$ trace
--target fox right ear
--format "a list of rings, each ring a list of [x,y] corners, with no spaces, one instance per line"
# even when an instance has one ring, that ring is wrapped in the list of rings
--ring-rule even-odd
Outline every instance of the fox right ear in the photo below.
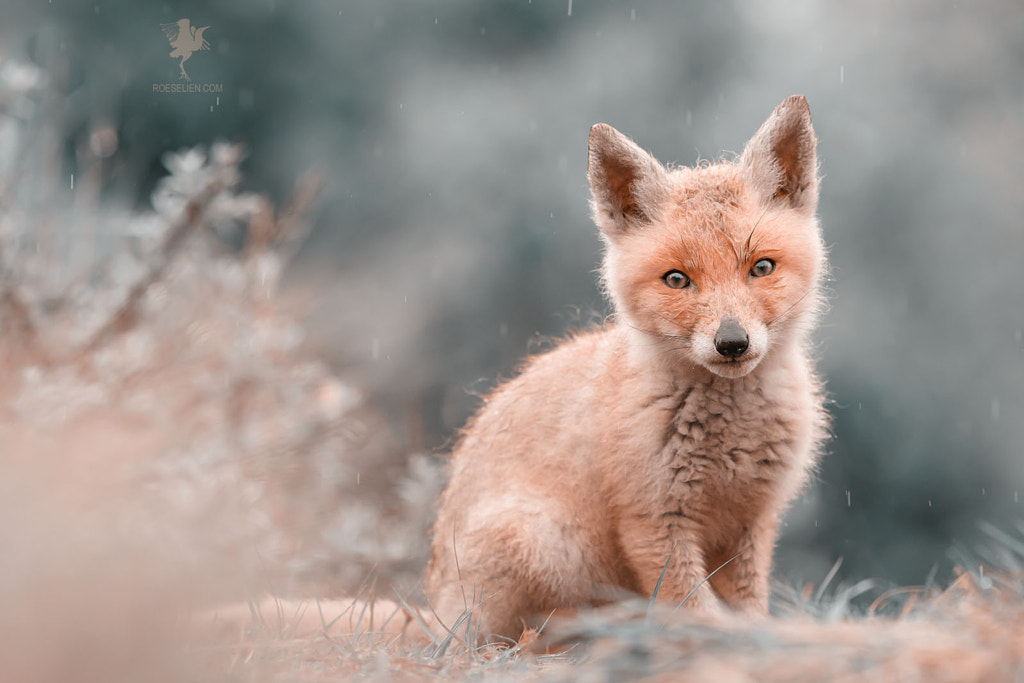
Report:
[[[592,191],[592,216],[595,223],[604,234],[611,237],[627,232],[633,228],[651,223],[655,219],[660,200],[664,194],[665,170],[656,159],[614,128],[600,122],[592,127],[589,134],[588,167],[587,175]]]
[[[816,142],[807,101],[803,96],[795,95],[784,100],[773,112],[746,146],[741,161],[748,182],[754,187],[762,202],[778,200],[807,213],[813,213],[817,205],[818,193],[816,150]]]

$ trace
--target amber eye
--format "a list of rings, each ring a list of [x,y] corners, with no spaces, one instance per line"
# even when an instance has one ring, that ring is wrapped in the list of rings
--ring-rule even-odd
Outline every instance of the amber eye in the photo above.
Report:
[[[769,275],[774,271],[776,266],[775,262],[770,259],[764,258],[766,259],[761,259],[754,264],[750,271],[750,275],[754,277],[763,277]]]
[[[662,278],[663,282],[669,287],[675,289],[680,289],[688,287],[691,282],[687,275],[677,270],[671,270],[664,274]]]

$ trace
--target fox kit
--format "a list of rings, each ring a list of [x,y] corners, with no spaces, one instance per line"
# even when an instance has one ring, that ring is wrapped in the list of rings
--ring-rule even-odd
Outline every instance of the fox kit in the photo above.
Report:
[[[815,214],[818,195],[816,143],[806,99],[793,95],[777,107],[736,161],[669,169],[609,125],[597,124],[590,130],[588,177],[592,192],[592,215],[604,241],[603,284],[615,310],[614,324],[578,336],[529,361],[520,375],[495,390],[466,429],[452,457],[450,482],[441,499],[426,580],[426,593],[440,621],[448,628],[469,608],[483,637],[514,638],[555,609],[599,603],[628,592],[650,597],[661,578],[657,599],[709,612],[731,609],[752,614],[767,613],[772,552],[781,513],[808,478],[825,432],[822,390],[804,347],[818,309],[824,250]]]

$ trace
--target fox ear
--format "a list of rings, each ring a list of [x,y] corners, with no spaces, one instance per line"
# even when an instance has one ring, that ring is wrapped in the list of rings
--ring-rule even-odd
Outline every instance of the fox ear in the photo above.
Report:
[[[587,175],[592,191],[592,214],[594,222],[605,235],[612,237],[622,234],[636,227],[651,223],[655,218],[665,187],[666,172],[656,159],[614,128],[606,124],[598,123],[591,128],[589,136],[588,165]]]
[[[754,188],[763,204],[776,198],[794,208],[810,214],[816,210],[818,195],[816,149],[816,142],[807,101],[803,96],[795,95],[783,101],[773,112],[748,143],[742,156],[741,161],[748,184]]]

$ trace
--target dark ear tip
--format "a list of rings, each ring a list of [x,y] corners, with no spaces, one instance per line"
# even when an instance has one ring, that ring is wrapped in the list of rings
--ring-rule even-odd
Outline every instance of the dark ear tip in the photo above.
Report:
[[[776,109],[780,113],[784,111],[789,110],[805,115],[809,117],[810,113],[809,105],[806,98],[802,95],[793,95],[785,99]]]

